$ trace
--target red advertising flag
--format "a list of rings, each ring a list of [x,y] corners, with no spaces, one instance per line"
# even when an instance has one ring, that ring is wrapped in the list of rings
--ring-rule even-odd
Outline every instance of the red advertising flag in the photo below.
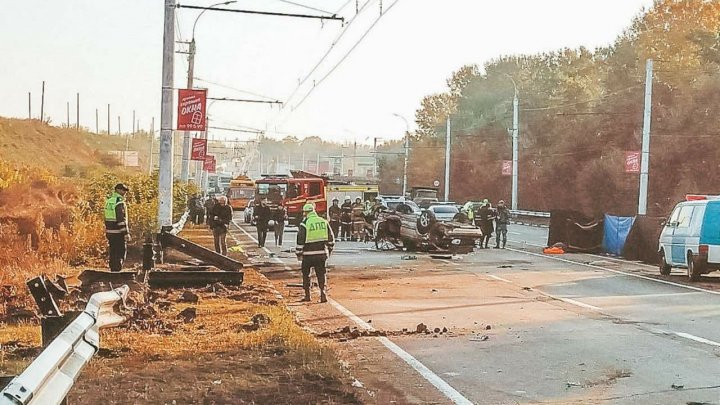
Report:
[[[206,155],[203,165],[203,170],[204,170],[210,173],[215,173],[216,171],[216,163],[215,156],[213,155]]]
[[[637,151],[629,151],[625,153],[625,173],[640,173],[640,166],[641,152]]]
[[[191,160],[196,161],[204,161],[207,153],[207,140],[199,138],[193,138],[191,146]]]
[[[503,160],[502,163],[501,171],[501,175],[506,176],[511,176],[512,174],[512,161],[507,160]]]
[[[177,130],[190,131],[206,131],[206,109],[207,89],[178,89]]]

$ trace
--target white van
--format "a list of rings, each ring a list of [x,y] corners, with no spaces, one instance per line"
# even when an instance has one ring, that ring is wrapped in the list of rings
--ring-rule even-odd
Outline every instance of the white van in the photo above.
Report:
[[[658,250],[660,261],[660,274],[669,275],[672,267],[686,268],[689,279],[693,281],[699,280],[701,274],[706,274],[712,271],[720,269],[720,197],[688,196],[686,201],[677,204],[664,226],[660,237]]]

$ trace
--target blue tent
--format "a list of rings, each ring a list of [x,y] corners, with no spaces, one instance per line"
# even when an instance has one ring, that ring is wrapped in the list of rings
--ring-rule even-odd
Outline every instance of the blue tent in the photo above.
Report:
[[[619,256],[623,249],[625,242],[634,222],[635,217],[618,217],[605,214],[604,226],[603,249],[606,253],[608,253]]]

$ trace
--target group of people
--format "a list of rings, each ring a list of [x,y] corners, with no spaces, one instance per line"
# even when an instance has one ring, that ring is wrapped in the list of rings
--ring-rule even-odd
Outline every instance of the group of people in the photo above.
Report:
[[[258,247],[264,247],[265,245],[268,231],[270,227],[271,220],[274,233],[275,246],[283,247],[283,238],[285,223],[288,217],[286,208],[281,205],[270,207],[266,198],[257,202],[253,210],[253,218],[256,224],[256,228],[258,236]]]
[[[505,248],[507,241],[507,229],[510,219],[510,212],[503,200],[499,201],[497,207],[493,208],[492,205],[488,199],[484,199],[480,204],[480,208],[475,211],[473,203],[469,202],[463,207],[462,211],[472,223],[476,224],[481,229],[483,236],[480,242],[480,248],[488,249],[489,242],[494,231],[495,234],[495,249],[501,248]]]
[[[233,211],[226,196],[214,196],[202,197],[197,194],[193,194],[188,200],[187,205],[189,213],[189,218],[192,224],[197,225],[207,224],[213,234],[215,251],[223,255],[227,255],[227,235],[233,216]]]
[[[332,205],[328,208],[328,215],[330,227],[335,235],[340,235],[338,240],[345,241],[365,241],[368,235],[365,231],[366,225],[366,214],[371,207],[371,201],[364,201],[358,196],[353,203],[350,196],[346,196],[342,205],[339,205],[339,199],[335,197],[332,201]]]

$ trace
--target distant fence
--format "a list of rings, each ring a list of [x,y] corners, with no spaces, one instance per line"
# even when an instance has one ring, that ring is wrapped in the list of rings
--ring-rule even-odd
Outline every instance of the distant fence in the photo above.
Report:
[[[517,224],[544,227],[549,227],[551,213],[549,212],[534,211],[518,210],[511,210],[511,213],[513,220],[512,222]]]

